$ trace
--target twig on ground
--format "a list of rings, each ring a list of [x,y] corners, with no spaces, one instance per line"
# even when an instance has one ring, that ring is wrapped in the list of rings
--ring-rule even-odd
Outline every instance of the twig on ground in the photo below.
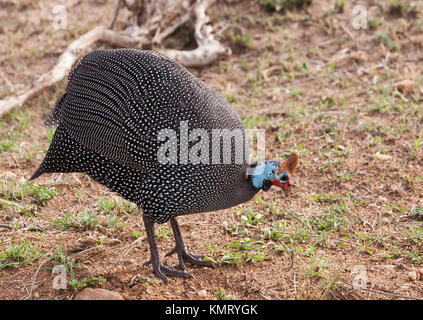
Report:
[[[33,279],[29,293],[23,298],[20,300],[27,300],[31,298],[33,290],[35,285],[36,279],[42,266],[53,258],[54,257],[51,257],[41,263],[36,272]]]
[[[169,8],[160,11],[160,5],[165,6],[166,0],[158,2],[135,2],[132,9],[134,14],[139,16],[134,18],[135,24],[122,31],[115,31],[102,26],[97,26],[72,42],[60,56],[54,68],[40,77],[26,88],[15,94],[0,101],[0,118],[12,110],[22,106],[41,91],[55,84],[67,76],[72,67],[89,48],[98,42],[105,42],[112,46],[123,47],[141,48],[150,47],[152,43],[162,43],[164,39],[173,33],[180,26],[191,21],[195,29],[194,37],[199,47],[193,50],[160,50],[165,54],[178,61],[186,67],[203,67],[213,62],[220,56],[229,56],[232,52],[213,37],[213,27],[209,25],[210,19],[206,14],[207,10],[216,0],[197,0],[191,5],[186,8],[177,8],[177,5],[173,4],[174,9],[180,9],[186,12],[180,16]],[[120,0],[117,5],[111,28],[114,26],[120,7],[125,3]],[[155,32],[155,35],[151,41],[150,35]],[[142,25],[137,25],[138,21],[146,23]]]
[[[356,290],[361,290],[379,294],[381,294],[398,297],[399,298],[410,300],[423,300],[423,298],[404,295],[389,291],[381,290],[377,290],[366,288],[355,288],[350,284],[342,280],[340,280],[342,283],[348,286],[352,287]]]

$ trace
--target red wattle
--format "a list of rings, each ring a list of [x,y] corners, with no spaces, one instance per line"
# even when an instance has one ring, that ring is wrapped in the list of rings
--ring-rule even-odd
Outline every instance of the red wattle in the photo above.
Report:
[[[286,190],[290,188],[291,186],[292,188],[292,182],[290,181],[282,183],[278,181],[280,180],[274,179],[273,181],[273,185],[278,187],[284,190]]]

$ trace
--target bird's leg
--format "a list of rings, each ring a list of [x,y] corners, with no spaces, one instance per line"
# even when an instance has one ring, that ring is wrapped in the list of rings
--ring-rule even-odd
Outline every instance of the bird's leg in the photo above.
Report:
[[[178,277],[189,278],[193,277],[191,274],[175,270],[173,268],[169,267],[163,265],[160,257],[155,238],[154,229],[154,224],[148,216],[144,215],[143,214],[143,218],[150,250],[151,258],[144,265],[152,264],[155,274],[167,284],[168,280],[166,276],[173,276]]]
[[[177,252],[180,268],[184,271],[186,268],[184,262],[188,262],[195,265],[209,267],[214,267],[213,263],[203,260],[205,255],[195,255],[190,253],[186,247],[176,218],[171,218],[170,221],[175,239],[175,248],[169,252],[165,255],[166,257],[171,255]]]

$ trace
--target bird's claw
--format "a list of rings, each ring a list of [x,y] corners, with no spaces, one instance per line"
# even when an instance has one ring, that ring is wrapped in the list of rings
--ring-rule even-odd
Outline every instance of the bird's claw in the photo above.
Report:
[[[178,271],[176,270],[172,267],[165,266],[161,263],[157,263],[159,264],[153,264],[153,268],[156,275],[158,277],[164,281],[166,283],[168,283],[168,280],[166,276],[178,277],[187,278],[193,278],[193,275],[190,274],[182,271]],[[144,264],[148,264],[151,263],[150,259],[149,261],[148,261]]]
[[[213,263],[208,261],[204,261],[204,255],[201,255],[191,254],[185,247],[181,248],[177,247],[179,246],[175,246],[175,248],[168,252],[165,256],[166,257],[173,255],[175,253],[178,255],[179,265],[182,271],[186,269],[185,262],[188,262],[194,265],[195,265],[203,267],[209,267],[213,268],[215,267]]]
[[[188,262],[194,265],[205,267],[208,267],[215,268],[214,264],[211,262],[203,260],[205,256],[203,255],[192,254],[185,249],[181,250],[178,250],[175,246],[175,248],[168,252],[165,256],[166,257],[170,256],[176,253],[178,254],[179,264],[180,269],[182,270],[186,270],[185,262]],[[151,259],[149,259],[142,265],[146,266],[152,263]],[[176,271],[173,267],[169,266],[170,267],[166,267],[162,265],[164,267]]]

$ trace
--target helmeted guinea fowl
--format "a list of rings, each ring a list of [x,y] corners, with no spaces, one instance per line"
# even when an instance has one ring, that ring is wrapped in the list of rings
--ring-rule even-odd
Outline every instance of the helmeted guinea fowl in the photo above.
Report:
[[[189,153],[195,160],[200,156],[201,161],[188,161],[181,149],[194,148],[198,143],[200,135],[184,146],[182,142],[183,130],[192,133],[199,128],[211,135],[215,129],[244,132],[240,119],[225,99],[175,61],[157,52],[132,49],[95,50],[84,56],[69,74],[68,83],[65,93],[59,98],[51,115],[44,124],[57,126],[52,142],[43,161],[30,180],[48,172],[84,172],[97,181],[142,208],[145,227],[150,248],[151,258],[147,263],[151,263],[157,276],[167,282],[167,276],[192,277],[187,273],[163,265],[155,241],[154,224],[170,221],[175,239],[175,248],[166,255],[177,253],[181,270],[185,270],[185,261],[200,266],[214,266],[210,262],[203,260],[203,256],[191,254],[185,246],[176,218],[180,215],[218,210],[231,207],[249,200],[260,190],[268,190],[273,184],[287,190],[292,186],[291,178],[298,161],[298,153],[294,152],[286,161],[269,161],[253,166],[253,174],[248,174],[249,165],[246,160],[235,162],[236,154],[227,162],[212,161],[205,151],[221,152],[217,158],[221,160],[228,151],[219,140],[217,151],[211,142]],[[235,143],[231,142],[230,151],[235,151]],[[177,162],[169,156],[178,154]],[[164,143],[169,148],[163,149]]]

